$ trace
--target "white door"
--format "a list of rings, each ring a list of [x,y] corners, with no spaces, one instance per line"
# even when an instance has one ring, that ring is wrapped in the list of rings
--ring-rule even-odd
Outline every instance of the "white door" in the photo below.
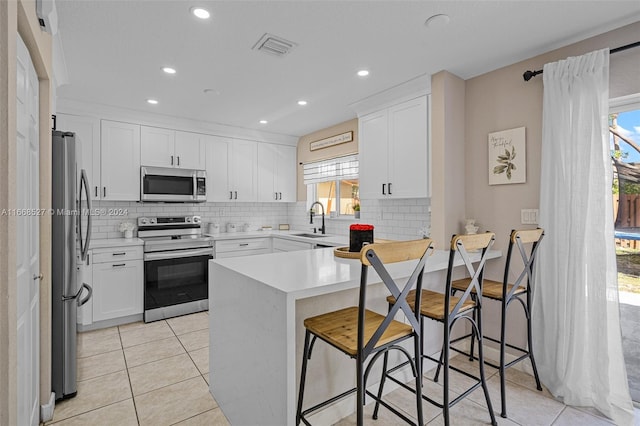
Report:
[[[388,116],[387,109],[361,117],[359,120],[359,165],[360,199],[378,199],[388,196],[387,186],[389,182],[387,171],[388,171]]]
[[[388,178],[392,186],[387,191],[392,197],[401,198],[428,197],[428,170],[427,103],[426,97],[423,96],[389,108],[389,165]]]
[[[17,353],[18,425],[39,425],[39,295],[39,217],[37,213],[39,206],[39,172],[38,79],[28,51],[22,39],[17,36],[17,135],[16,139],[17,159],[16,176],[17,196],[17,274]]]
[[[192,169],[196,169],[200,170],[205,169],[205,155],[205,144],[208,136],[201,134],[188,132],[176,131],[175,134],[175,146],[176,166],[181,168]]]
[[[237,139],[233,139],[230,146],[231,160],[229,164],[231,180],[230,191],[233,191],[233,201],[257,201],[257,142]]]
[[[175,131],[167,129],[145,126],[141,126],[140,131],[140,151],[141,165],[145,166],[168,167],[172,167],[177,166],[177,160],[174,153],[175,139]]]
[[[222,201],[227,201],[231,199],[229,186],[228,167],[229,157],[228,153],[229,149],[229,143],[227,139],[216,136],[208,136],[206,143],[206,166],[207,178],[206,182],[207,198],[207,202]]]
[[[102,200],[140,201],[140,125],[102,120],[101,125],[101,168]]]

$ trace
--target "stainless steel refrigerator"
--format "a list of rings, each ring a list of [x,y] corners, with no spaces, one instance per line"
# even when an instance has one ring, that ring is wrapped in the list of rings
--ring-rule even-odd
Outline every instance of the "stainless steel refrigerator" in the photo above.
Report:
[[[52,135],[52,342],[52,387],[56,400],[74,397],[77,392],[77,377],[76,373],[77,351],[76,323],[77,307],[85,303],[91,298],[92,290],[88,284],[78,282],[77,265],[78,255],[81,262],[86,259],[91,236],[91,209],[90,186],[84,169],[79,169],[77,161],[80,157],[80,148],[73,133],[53,130]]]

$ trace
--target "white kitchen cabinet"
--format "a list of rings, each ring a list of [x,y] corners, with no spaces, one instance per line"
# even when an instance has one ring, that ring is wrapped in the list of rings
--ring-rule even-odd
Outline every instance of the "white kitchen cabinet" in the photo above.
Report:
[[[175,142],[175,131],[173,130],[146,126],[141,126],[140,133],[140,148],[141,166],[169,167],[173,167],[175,162],[174,152]]]
[[[273,252],[286,252],[293,251],[306,250],[313,249],[314,245],[315,244],[298,241],[295,241],[282,238],[278,238],[274,237],[272,242],[273,246]]]
[[[91,190],[91,195],[92,199],[96,200],[100,199],[101,193],[100,188],[101,184],[100,179],[100,120],[96,118],[62,113],[56,115],[56,126],[57,130],[68,132],[74,132],[76,141],[80,146],[79,159],[79,167],[86,170]]]
[[[229,175],[228,171],[229,167],[228,163],[229,139],[216,136],[210,136],[206,141],[206,166],[207,178],[206,182],[207,198],[207,202],[225,201],[229,201]]]
[[[205,169],[205,147],[201,140],[206,136],[197,133],[185,132],[168,129],[146,126],[141,126],[141,164],[144,166],[167,167],[174,167],[194,169]]]
[[[215,241],[214,246],[216,259],[234,257],[247,256],[259,254],[271,253],[271,239],[262,237],[263,238],[243,238]]]
[[[92,306],[93,316],[93,322],[114,319],[143,313],[143,287],[144,283],[143,260],[143,253],[142,246],[129,246],[93,250],[93,302]]]
[[[429,178],[427,96],[422,96],[364,116],[359,118],[359,151],[360,197],[364,199],[399,198],[419,198],[428,196]]]
[[[100,166],[101,196],[103,200],[140,201],[140,125],[105,120],[101,120],[101,142],[100,146],[101,158]]]
[[[296,202],[296,148],[288,146],[263,143],[258,144],[257,178],[258,186],[258,201],[273,201]]]
[[[233,139],[229,145],[229,167],[228,171],[229,175],[229,199],[235,201],[257,201],[257,150],[258,142],[239,139]]]
[[[188,132],[176,131],[175,136],[175,155],[177,159],[176,165],[182,168],[204,170],[206,165],[205,156],[206,158],[205,146],[208,136],[203,134]]]
[[[213,136],[209,136],[206,141],[207,200],[211,202],[216,201],[257,201],[257,142],[245,140]]]

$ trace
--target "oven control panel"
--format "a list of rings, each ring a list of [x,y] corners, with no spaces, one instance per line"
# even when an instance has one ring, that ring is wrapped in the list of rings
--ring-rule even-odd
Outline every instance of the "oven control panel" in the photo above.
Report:
[[[144,226],[165,227],[170,228],[177,225],[188,225],[193,224],[197,225],[201,224],[201,216],[183,216],[179,217],[138,217],[138,226]]]

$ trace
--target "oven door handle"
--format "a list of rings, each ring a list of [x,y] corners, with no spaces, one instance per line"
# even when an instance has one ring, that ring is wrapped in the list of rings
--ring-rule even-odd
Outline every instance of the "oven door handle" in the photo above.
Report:
[[[213,256],[213,252],[212,248],[201,248],[203,249],[184,250],[180,250],[157,252],[152,252],[144,254],[144,261],[163,260],[169,259],[180,258],[203,256]]]

